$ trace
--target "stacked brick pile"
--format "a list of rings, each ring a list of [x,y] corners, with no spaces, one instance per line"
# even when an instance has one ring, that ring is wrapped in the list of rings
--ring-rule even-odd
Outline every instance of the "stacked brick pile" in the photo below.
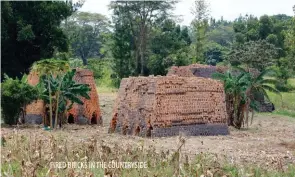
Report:
[[[93,73],[91,71],[83,69],[77,69],[76,75],[74,76],[74,80],[79,83],[89,84],[91,90],[89,94],[90,100],[85,99],[81,98],[84,104],[82,105],[74,104],[71,110],[67,111],[67,118],[72,117],[75,123],[88,123],[101,124],[102,122],[101,114],[99,106],[99,100],[96,88],[95,81],[93,77]],[[45,116],[45,103],[41,100],[37,100],[32,103],[26,107],[26,112],[25,121],[26,123],[39,124],[44,123],[43,119]],[[36,85],[39,81],[39,76],[35,73],[31,72],[28,77],[28,83],[32,85]]]
[[[224,91],[222,83],[216,80],[192,77],[163,76],[165,77],[136,77],[126,78],[122,80],[118,95],[117,105],[115,105],[114,116],[111,122],[110,130],[124,134],[147,136],[170,136],[177,135],[181,132],[187,135],[209,135],[228,134],[227,119]]]
[[[84,98],[81,98],[84,104],[80,105],[75,103],[72,108],[72,109],[68,111],[67,115],[69,116],[67,117],[71,116],[74,118],[74,122],[82,124],[90,123],[95,124],[102,124],[102,119],[99,104],[99,98],[97,93],[96,86],[92,71],[84,69],[77,69],[76,75],[74,76],[74,80],[78,83],[87,84],[90,86],[91,90],[89,93],[90,99],[88,100]]]
[[[37,101],[33,101],[31,104],[26,107],[26,110],[25,123],[34,124],[40,124],[43,122],[43,118],[45,115],[45,105],[43,100],[35,100]],[[28,84],[35,86],[37,85],[39,81],[39,77],[35,72],[31,72],[28,76],[27,81],[28,79]]]
[[[191,71],[190,67],[186,66],[182,66],[176,67],[178,66],[172,66],[169,71],[168,70],[167,76],[171,76],[174,75],[182,77],[192,77],[194,76],[192,71]]]
[[[182,77],[191,77],[193,76],[207,78],[212,78],[212,74],[216,72],[223,73],[229,69],[228,67],[224,66],[215,66],[199,64],[191,64],[193,65],[176,67],[171,67],[166,76],[170,76],[174,75]],[[259,109],[260,112],[272,112],[274,109],[273,105],[274,104],[266,102],[263,97],[260,101],[259,99],[260,104]],[[226,96],[227,108],[228,116],[232,116],[233,111],[232,104],[232,100],[228,95]],[[255,76],[259,76],[259,72],[257,69],[251,68],[250,67],[249,72]],[[238,75],[238,71],[234,71],[233,73]],[[192,73],[187,73],[190,71]]]
[[[182,77],[192,77],[194,76],[207,78],[211,78],[211,75],[216,72],[224,73],[228,68],[223,66],[215,66],[199,64],[191,64],[193,65],[185,66],[180,66],[178,67],[174,66],[169,69],[167,76],[176,75]]]

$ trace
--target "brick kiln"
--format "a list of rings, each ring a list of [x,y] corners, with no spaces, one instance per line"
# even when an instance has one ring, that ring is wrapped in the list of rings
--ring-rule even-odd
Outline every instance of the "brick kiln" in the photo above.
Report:
[[[67,119],[69,123],[76,123],[85,124],[89,123],[96,124],[102,124],[102,120],[101,115],[99,104],[99,100],[96,88],[95,81],[93,77],[93,72],[85,69],[77,69],[76,75],[74,76],[74,80],[79,83],[89,84],[91,90],[89,94],[90,100],[82,98],[84,105],[73,104],[72,109],[67,112]],[[37,100],[32,103],[26,107],[26,111],[25,122],[28,123],[39,124],[43,123],[48,124],[45,119],[43,120],[45,116],[45,103],[41,100]],[[39,81],[39,76],[35,73],[30,73],[28,77],[28,83],[32,85],[36,85]]]
[[[227,118],[224,93],[222,83],[216,80],[193,77],[185,77],[167,76],[155,77],[151,76],[149,77],[133,77],[122,79],[117,99],[114,108],[114,112],[110,127],[110,132],[119,132],[123,134],[146,136],[170,136],[177,135],[181,132],[187,135],[228,135]]]
[[[31,104],[27,105],[26,110],[25,123],[34,124],[40,124],[45,121],[43,119],[45,116],[45,105],[43,100],[35,100],[37,101],[33,101]],[[27,80],[28,82],[28,84],[35,86],[37,85],[39,81],[39,77],[35,72],[31,72],[28,76]]]
[[[212,74],[216,72],[223,73],[229,69],[228,67],[222,66],[215,66],[199,64],[191,64],[193,65],[185,66],[178,66],[180,67],[175,66],[171,67],[167,74],[167,76],[173,76],[173,75],[185,77],[191,77],[193,76],[207,78],[212,78]],[[265,97],[263,97],[259,99],[260,104],[259,109],[260,112],[272,112],[274,108],[272,103],[266,102],[264,98]],[[231,106],[231,103],[229,103],[229,97],[227,94],[226,98],[227,106],[227,111],[229,116],[232,115],[233,109]],[[251,68],[250,69],[250,73],[254,75],[259,75],[259,71],[257,69]],[[238,72],[234,72],[235,75]]]
[[[93,124],[102,124],[102,119],[99,104],[99,98],[97,93],[96,86],[92,71],[84,69],[77,69],[76,75],[74,76],[74,80],[79,83],[87,84],[90,86],[91,90],[89,94],[90,98],[89,100],[88,100],[84,98],[80,99],[82,100],[84,104],[83,105],[75,104],[77,103],[74,104],[72,109],[68,111],[67,115],[69,124],[70,123],[74,123],[74,122],[82,124],[90,123]]]

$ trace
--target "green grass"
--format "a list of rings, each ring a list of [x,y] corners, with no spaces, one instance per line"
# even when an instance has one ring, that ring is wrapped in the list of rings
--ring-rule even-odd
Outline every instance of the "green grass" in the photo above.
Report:
[[[281,92],[281,96],[270,92],[268,92],[269,98],[270,96],[270,100],[275,106],[275,111],[272,113],[276,114],[288,116],[293,117],[295,117],[295,91],[291,92]],[[289,79],[288,83],[289,82],[292,86],[295,86],[295,79]]]

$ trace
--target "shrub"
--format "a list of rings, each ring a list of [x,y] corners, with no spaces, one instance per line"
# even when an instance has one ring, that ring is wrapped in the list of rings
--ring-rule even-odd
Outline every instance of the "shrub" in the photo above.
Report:
[[[21,80],[17,78],[15,79],[10,78],[6,75],[5,74],[5,79],[3,83],[1,85],[1,93],[2,91],[1,99],[2,115],[4,122],[4,123],[12,125],[17,123],[17,120],[21,112],[25,113],[24,110],[26,105],[30,103],[34,100],[37,99],[38,93],[37,89],[27,83],[27,77],[28,76],[24,75]]]

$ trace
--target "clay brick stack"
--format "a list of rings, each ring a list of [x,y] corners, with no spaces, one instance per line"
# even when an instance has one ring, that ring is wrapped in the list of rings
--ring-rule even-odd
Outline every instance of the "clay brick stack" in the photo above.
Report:
[[[40,124],[43,122],[43,118],[45,115],[45,105],[43,100],[35,100],[37,101],[33,101],[30,105],[27,105],[26,110],[25,123],[34,124]],[[31,72],[28,76],[27,81],[28,79],[28,84],[35,86],[37,85],[39,81],[39,77],[35,72]]]
[[[176,76],[185,77],[192,77],[194,76],[206,78],[211,78],[211,75],[216,72],[224,73],[228,68],[223,66],[215,66],[199,64],[191,64],[193,65],[185,66],[181,66],[177,67],[175,66],[171,67],[167,74],[167,76],[176,75]]]
[[[88,84],[90,86],[91,90],[89,94],[90,98],[90,100],[88,100],[83,98],[80,100],[82,100],[84,104],[82,105],[74,104],[72,108],[72,109],[67,112],[67,118],[69,118],[69,116],[73,117],[75,123],[87,123],[102,124],[101,112],[100,111],[99,104],[99,100],[96,88],[95,81],[93,77],[93,72],[83,69],[77,69],[76,75],[74,76],[74,80],[80,83]],[[26,107],[26,111],[25,122],[28,123],[37,124],[41,124],[45,115],[45,105],[43,101],[41,100],[37,100]],[[33,72],[29,74],[28,79],[28,83],[32,85],[36,85],[39,81],[39,77],[35,72],[34,74]]]
[[[93,72],[89,70],[83,69],[77,69],[76,74],[73,79],[78,83],[88,84],[90,86],[91,90],[89,93],[90,99],[88,100],[84,98],[81,98],[84,104],[80,105],[75,103],[72,108],[72,109],[68,111],[67,115],[69,116],[73,116],[74,120],[74,122],[82,124],[90,123],[95,124],[102,124],[102,119],[99,104],[99,99],[94,78],[93,76]]]
[[[222,73],[226,72],[229,68],[225,66],[215,66],[199,64],[194,64],[187,66],[171,67],[169,71],[168,72],[167,76],[171,76],[174,75],[182,77],[191,77],[193,76],[207,78],[212,78],[212,74],[216,72]],[[273,110],[273,104],[265,101],[264,96],[260,101],[259,99],[260,104],[259,109],[260,112],[272,112]],[[232,116],[233,110],[231,100],[232,100],[227,94],[226,98],[227,106],[228,117]],[[249,72],[254,76],[258,76],[260,73],[257,69],[251,68],[249,68]],[[232,70],[233,74],[238,74],[238,71],[233,71]]]
[[[122,79],[118,95],[117,103],[114,110],[114,116],[111,122],[110,130],[124,134],[147,136],[170,136],[177,135],[181,132],[187,135],[209,135],[228,134],[226,107],[225,104],[225,97],[222,83],[216,80],[193,77],[160,76],[162,77],[133,77]]]

